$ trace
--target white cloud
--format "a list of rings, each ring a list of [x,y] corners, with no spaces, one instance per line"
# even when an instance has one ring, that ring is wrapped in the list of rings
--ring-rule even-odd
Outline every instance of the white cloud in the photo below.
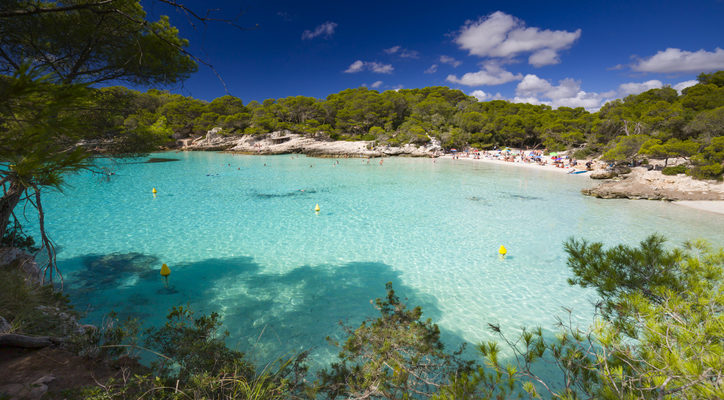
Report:
[[[553,85],[547,80],[540,78],[536,75],[528,74],[521,80],[516,89],[516,96],[512,102],[536,104],[548,104],[555,108],[564,106],[573,108],[582,107],[590,111],[598,110],[607,101],[615,95],[614,91],[602,93],[588,92],[581,90],[579,81],[569,78],[561,80],[558,85]]]
[[[367,65],[369,69],[373,72],[378,73],[388,74],[392,72],[394,69],[391,64],[383,64],[375,62],[368,62]]]
[[[405,58],[410,58],[415,59],[419,58],[419,52],[414,50],[405,49],[400,53],[400,57]]]
[[[439,59],[440,63],[447,64],[448,64],[456,68],[462,64],[462,62],[452,57],[450,57],[445,55],[441,55]]]
[[[666,50],[657,52],[654,56],[639,61],[632,66],[632,70],[644,72],[668,73],[681,72],[706,72],[716,70],[724,69],[724,49],[718,48],[713,52],[708,52],[702,49],[695,52],[684,51],[676,48],[667,48]]]
[[[402,58],[411,58],[415,59],[419,58],[419,52],[415,50],[411,50],[403,48],[399,45],[398,45],[382,50],[388,54],[396,54]]]
[[[539,67],[547,65],[551,65],[560,63],[560,60],[556,51],[551,49],[542,49],[532,54],[529,58],[529,64],[530,64],[536,67]]]
[[[434,64],[429,67],[429,68],[424,71],[424,73],[429,74],[431,74],[437,72],[438,68],[438,65],[436,64]]]
[[[529,96],[538,94],[546,92],[552,88],[552,85],[547,80],[539,78],[538,76],[531,74],[527,74],[521,81],[517,86],[516,91],[517,96]]]
[[[361,72],[365,70],[371,71],[376,73],[389,74],[394,70],[393,66],[389,64],[384,64],[376,62],[365,62],[360,60],[356,60],[343,72],[348,73],[356,73]]]
[[[682,90],[689,87],[693,86],[699,83],[697,80],[687,80],[689,81],[684,81],[677,84],[672,87],[680,93],[681,95]]]
[[[364,68],[365,64],[362,60],[358,60],[354,62],[343,72],[348,73],[354,73],[361,72]]]
[[[306,30],[302,33],[302,40],[307,40],[315,38],[319,36],[323,36],[325,38],[329,38],[333,35],[338,24],[334,22],[328,21],[316,27],[314,31]]]
[[[379,88],[383,83],[383,82],[379,80],[377,81],[376,81],[369,86],[372,88]]]
[[[581,90],[572,97],[556,99],[551,103],[552,107],[556,108],[565,106],[573,108],[582,107],[590,111],[596,111],[609,100],[603,97],[598,93],[589,93]]]
[[[382,50],[388,54],[394,54],[398,52],[401,48],[401,46],[397,45],[390,48]]]
[[[497,85],[521,79],[524,77],[520,74],[514,74],[502,68],[497,63],[486,63],[480,71],[472,73],[466,73],[460,79],[455,75],[448,75],[446,79],[449,82],[455,83],[468,86]]]
[[[559,63],[558,52],[571,46],[581,35],[581,29],[571,32],[559,30],[555,31],[530,27],[526,27],[523,21],[513,16],[498,11],[476,21],[467,21],[454,41],[463,49],[468,50],[470,55],[486,57],[510,58],[522,53],[533,53],[528,60],[530,64],[537,67]]]
[[[621,84],[618,89],[618,92],[621,97],[624,97],[633,94],[638,94],[646,91],[652,89],[657,89],[663,87],[663,83],[658,80],[651,80],[639,83],[633,82]]]
[[[491,95],[481,90],[476,90],[472,92],[469,95],[474,97],[479,101],[483,101],[488,99],[492,96]]]

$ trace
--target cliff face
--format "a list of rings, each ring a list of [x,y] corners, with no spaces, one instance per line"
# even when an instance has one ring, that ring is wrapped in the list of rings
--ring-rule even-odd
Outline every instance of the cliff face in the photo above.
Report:
[[[181,149],[186,150],[229,151],[254,154],[281,154],[298,153],[315,156],[341,157],[345,156],[356,157],[409,156],[420,157],[433,157],[443,153],[439,143],[433,140],[429,145],[419,147],[409,144],[401,147],[381,146],[375,146],[373,141],[327,141],[296,134],[286,131],[280,131],[262,135],[223,136],[216,127],[207,133],[206,136],[190,142],[187,140],[180,143]]]
[[[648,171],[644,168],[634,168],[630,173],[621,177],[621,179],[608,180],[595,187],[583,190],[584,194],[600,198],[622,198],[676,201],[674,200],[724,200],[724,184],[720,182],[696,180],[683,174],[672,176],[668,176],[656,171]]]

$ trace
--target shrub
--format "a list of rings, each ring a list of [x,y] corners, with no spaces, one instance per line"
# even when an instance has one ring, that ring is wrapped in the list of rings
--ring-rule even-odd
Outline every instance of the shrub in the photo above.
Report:
[[[682,174],[687,172],[687,167],[683,164],[682,164],[675,166],[667,167],[662,170],[663,175],[673,175]]]

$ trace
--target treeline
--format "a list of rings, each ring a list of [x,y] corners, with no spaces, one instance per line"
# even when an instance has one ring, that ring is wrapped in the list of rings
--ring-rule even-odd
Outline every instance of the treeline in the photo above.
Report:
[[[544,148],[550,151],[573,150],[578,158],[602,155],[605,161],[629,162],[634,159],[683,157],[690,160],[689,172],[698,178],[721,178],[724,157],[724,70],[715,73],[698,75],[699,83],[683,90],[681,95],[668,86],[606,103],[599,112],[591,113],[582,108],[561,107],[553,110],[550,106],[513,103],[501,100],[482,102],[457,90],[441,87],[379,92],[365,88],[349,89],[330,95],[324,100],[300,96],[243,103],[241,99],[227,95],[208,102],[154,89],[144,93],[120,87],[103,88],[97,92],[96,101],[102,112],[95,115],[96,125],[94,130],[109,138],[122,137],[133,145],[161,145],[175,139],[201,134],[218,125],[226,135],[257,134],[285,130],[337,140],[374,140],[382,144],[399,145],[409,143],[422,145],[437,137],[445,148],[464,148],[468,146],[483,149],[506,146],[530,148]]]

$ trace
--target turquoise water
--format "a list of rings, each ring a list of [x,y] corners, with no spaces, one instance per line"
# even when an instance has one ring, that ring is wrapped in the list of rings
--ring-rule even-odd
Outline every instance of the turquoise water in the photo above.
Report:
[[[486,323],[499,323],[508,333],[522,326],[540,325],[552,332],[556,315],[564,315],[563,306],[573,310],[574,322],[588,326],[596,293],[566,284],[569,275],[561,242],[572,236],[613,244],[638,242],[654,231],[667,235],[673,244],[702,236],[720,247],[724,242],[724,216],[696,211],[662,202],[594,199],[580,195],[580,189],[592,183],[587,177],[463,161],[396,158],[384,160],[384,166],[358,159],[315,159],[297,156],[249,156],[198,152],[158,154],[154,156],[181,159],[177,162],[112,164],[116,173],[109,181],[90,174],[71,175],[64,193],[48,193],[44,199],[48,232],[59,247],[58,262],[78,309],[88,312],[88,321],[97,323],[108,310],[140,317],[147,324],[161,324],[169,307],[188,303],[201,312],[219,311],[230,334],[229,342],[260,362],[312,347],[315,362],[327,361],[337,352],[325,343],[325,337],[342,338],[339,321],[354,325],[375,313],[369,300],[385,295],[384,284],[390,280],[400,296],[423,308],[424,314],[438,323],[448,344],[493,339]],[[157,271],[166,262],[172,270],[167,290]],[[501,261],[496,253],[501,244],[508,248],[508,257]],[[318,202],[322,212],[312,211]]]

